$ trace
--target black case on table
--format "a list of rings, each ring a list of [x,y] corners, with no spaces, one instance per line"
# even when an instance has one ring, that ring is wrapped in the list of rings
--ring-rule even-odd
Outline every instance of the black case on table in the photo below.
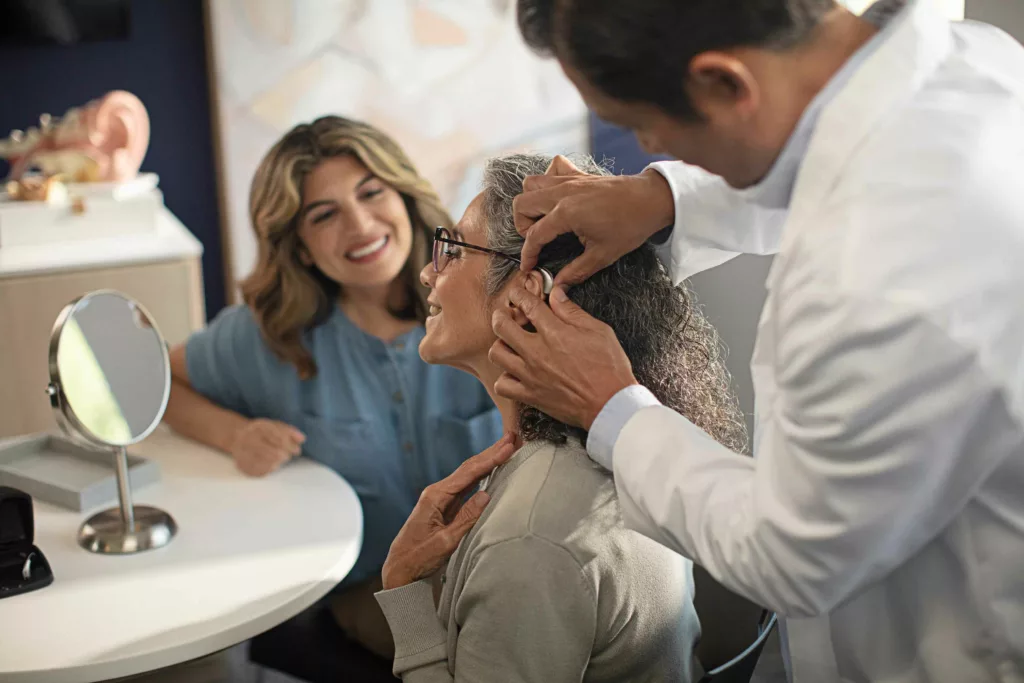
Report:
[[[0,599],[32,591],[47,586],[53,582],[53,575],[48,562],[42,552],[34,544],[34,519],[32,499],[28,494],[13,488],[0,486]],[[29,571],[26,578],[25,574],[26,561],[30,558],[28,565]]]

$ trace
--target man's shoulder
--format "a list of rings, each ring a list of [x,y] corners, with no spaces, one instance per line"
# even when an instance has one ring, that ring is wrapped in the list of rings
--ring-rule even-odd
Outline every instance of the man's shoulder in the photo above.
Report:
[[[832,285],[835,291],[886,295],[887,291],[916,292],[926,297],[959,296],[969,291],[996,290],[1024,285],[1009,255],[1024,249],[1024,194],[1021,190],[1020,168],[1024,167],[1024,71],[1015,77],[968,63],[967,57],[953,58],[873,128],[845,160],[833,186],[789,242],[774,278],[778,284],[814,281],[816,286]]]

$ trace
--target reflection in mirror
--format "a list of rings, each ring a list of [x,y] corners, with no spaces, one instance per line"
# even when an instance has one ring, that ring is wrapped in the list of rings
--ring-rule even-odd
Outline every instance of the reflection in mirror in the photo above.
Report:
[[[144,438],[161,419],[169,394],[169,367],[163,341],[142,310],[133,302],[116,293],[98,293],[85,298],[77,304],[61,330],[57,350],[57,367],[66,403],[90,439],[111,445],[128,445]]]

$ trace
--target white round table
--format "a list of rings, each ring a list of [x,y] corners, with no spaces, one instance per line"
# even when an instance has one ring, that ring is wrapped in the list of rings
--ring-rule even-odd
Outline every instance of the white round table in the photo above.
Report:
[[[7,683],[85,683],[132,675],[202,657],[240,643],[288,619],[319,600],[349,572],[361,548],[362,510],[355,492],[338,474],[308,459],[295,460],[267,478],[253,479],[238,473],[231,458],[160,428],[148,439],[128,452],[155,459],[160,465],[161,481],[134,491],[135,503],[156,505],[173,515],[179,526],[178,534],[165,548],[128,556],[94,555],[76,545],[77,528],[92,511],[77,513],[35,501],[35,542],[50,562],[55,578],[53,584],[37,591],[0,600],[0,681]]]

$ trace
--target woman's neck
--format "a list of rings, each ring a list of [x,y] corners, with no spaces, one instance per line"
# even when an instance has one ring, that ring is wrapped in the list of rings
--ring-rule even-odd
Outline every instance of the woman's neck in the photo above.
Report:
[[[504,432],[516,434],[516,448],[522,446],[522,441],[519,435],[519,406],[516,402],[497,395],[494,390],[494,385],[503,372],[495,366],[485,357],[469,365],[470,370],[484,386],[501,414]]]
[[[397,319],[392,312],[396,308],[400,308],[405,302],[400,300],[407,296],[402,282],[397,279],[388,284],[375,287],[345,287],[339,300],[339,306],[352,323],[368,334],[388,342],[415,327],[417,321]]]

